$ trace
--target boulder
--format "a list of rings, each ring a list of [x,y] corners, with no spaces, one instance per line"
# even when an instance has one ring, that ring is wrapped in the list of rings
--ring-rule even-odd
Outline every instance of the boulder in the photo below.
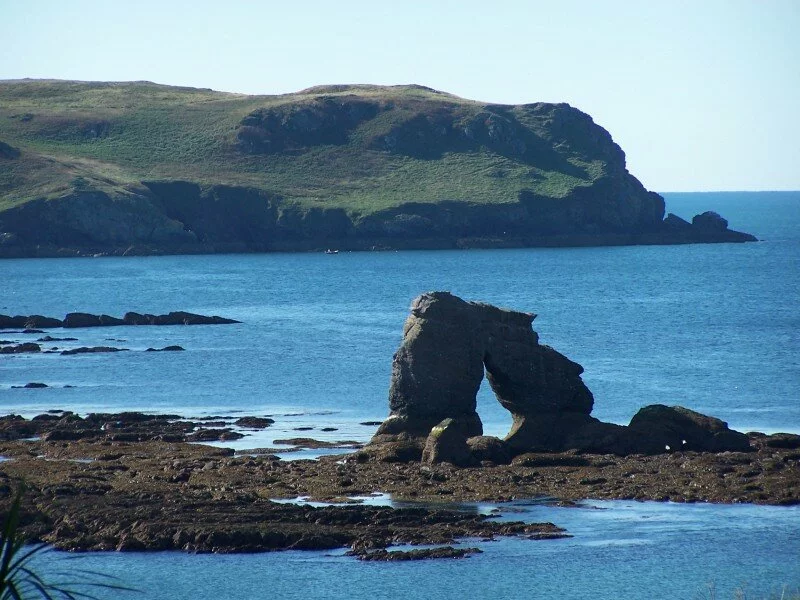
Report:
[[[707,211],[692,218],[692,226],[698,230],[707,233],[718,233],[727,231],[728,227],[728,221],[722,217],[717,213],[713,211]]]
[[[41,328],[59,328],[63,326],[63,322],[59,319],[38,315],[29,315],[25,323],[25,327],[30,329]]]
[[[68,313],[65,317],[63,323],[63,328],[73,328],[96,327],[101,325],[100,317],[97,315],[87,313],[75,312],[73,313]]]
[[[730,429],[724,421],[678,406],[671,407],[657,404],[641,408],[630,422],[629,429],[630,435],[637,437],[636,442],[641,452],[651,454],[674,451],[709,451],[714,452],[733,451],[746,452],[751,450],[750,441],[745,434]]]
[[[354,458],[358,462],[374,461],[388,463],[400,463],[417,462],[421,460],[422,454],[422,450],[420,446],[416,441],[403,440],[401,441],[391,441],[379,443],[372,443],[354,454]]]
[[[473,459],[479,463],[488,462],[500,465],[510,463],[512,458],[511,450],[505,442],[496,437],[490,436],[475,436],[468,439],[466,442]]]
[[[27,342],[21,344],[9,346],[5,346],[0,349],[0,354],[8,354],[31,353],[36,353],[41,352],[41,346],[36,343]]]
[[[445,462],[460,466],[472,465],[474,461],[467,443],[467,438],[461,425],[453,419],[446,419],[432,428],[427,438],[422,455],[422,462],[432,464]]]

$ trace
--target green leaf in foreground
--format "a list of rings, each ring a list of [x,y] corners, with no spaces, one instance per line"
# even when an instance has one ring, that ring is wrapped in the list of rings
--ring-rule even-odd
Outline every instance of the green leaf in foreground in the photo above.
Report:
[[[46,600],[73,600],[98,598],[89,592],[98,590],[137,591],[131,588],[118,584],[116,578],[95,571],[79,570],[72,570],[68,573],[54,573],[44,577],[38,573],[33,560],[52,550],[45,544],[26,544],[26,540],[19,530],[20,522],[21,503],[25,488],[21,485],[4,521],[0,541],[0,600],[20,600],[34,598],[40,598]]]

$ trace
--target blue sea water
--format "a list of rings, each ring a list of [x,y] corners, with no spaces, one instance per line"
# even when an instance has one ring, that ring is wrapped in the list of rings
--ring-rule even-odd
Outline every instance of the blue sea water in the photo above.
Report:
[[[0,357],[0,411],[32,415],[50,409],[89,411],[143,410],[194,415],[272,414],[275,426],[235,443],[238,448],[264,446],[304,425],[315,438],[367,440],[375,429],[358,423],[386,417],[391,357],[398,344],[410,300],[423,291],[445,289],[464,297],[537,313],[534,327],[545,342],[585,367],[584,380],[595,395],[595,417],[624,424],[643,404],[678,404],[725,419],[736,430],[800,431],[800,192],[752,193],[665,194],[668,210],[686,218],[708,209],[722,213],[733,227],[757,235],[759,243],[644,247],[199,256],[77,259],[7,260],[0,262],[0,313],[62,316],[71,310],[120,315],[129,310],[158,313],[181,309],[243,320],[241,325],[198,327],[150,327],[49,331],[54,336],[70,335],[80,340],[51,345],[109,345],[130,348],[132,352],[67,357],[53,354]],[[286,597],[433,597],[482,596],[486,597],[701,598],[706,581],[717,581],[718,590],[745,582],[764,593],[783,582],[800,588],[800,523],[796,509],[605,503],[606,510],[535,509],[535,515],[568,527],[576,538],[551,543],[508,541],[483,546],[486,553],[466,561],[409,565],[362,565],[346,557],[288,553],[246,557],[205,557],[178,555],[91,555],[81,558],[95,566],[146,579],[169,572],[169,590],[151,597],[255,598],[279,594]],[[484,385],[479,396],[479,410],[488,434],[505,435],[511,420]],[[141,350],[172,344],[187,348],[184,353],[146,353]],[[48,389],[10,389],[31,381],[48,383]],[[4,338],[32,340],[37,336],[3,334]]]

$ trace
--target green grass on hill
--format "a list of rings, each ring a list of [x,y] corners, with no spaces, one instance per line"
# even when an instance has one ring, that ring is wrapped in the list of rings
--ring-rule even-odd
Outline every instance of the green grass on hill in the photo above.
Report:
[[[123,83],[93,83],[35,80],[0,82],[0,140],[21,150],[20,158],[0,161],[0,210],[37,198],[56,198],[76,189],[98,189],[114,194],[126,193],[145,180],[184,180],[207,184],[225,184],[253,187],[277,193],[302,206],[342,206],[350,212],[364,214],[410,201],[429,202],[456,200],[483,203],[516,202],[522,189],[558,199],[604,175],[605,161],[551,140],[547,120],[514,108],[514,114],[550,155],[539,160],[523,160],[483,147],[443,152],[434,158],[393,153],[369,144],[417,115],[434,115],[442,109],[454,111],[466,120],[486,109],[483,104],[417,86],[322,86],[282,96],[251,96],[141,82]],[[289,110],[313,104],[321,98],[354,97],[379,103],[384,109],[349,132],[346,144],[317,145],[270,154],[247,154],[237,146],[236,135],[242,119],[259,108]]]

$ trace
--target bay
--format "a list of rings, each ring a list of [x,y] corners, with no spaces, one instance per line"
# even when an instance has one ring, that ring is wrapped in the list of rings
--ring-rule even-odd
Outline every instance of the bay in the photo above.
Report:
[[[759,243],[642,247],[195,256],[77,259],[7,260],[0,262],[0,309],[1,313],[62,316],[69,311],[103,313],[190,311],[239,319],[242,325],[198,327],[152,327],[70,330],[79,345],[110,345],[130,348],[132,352],[88,356],[32,355],[5,357],[0,361],[0,411],[32,415],[51,409],[90,411],[144,410],[192,415],[272,414],[277,423],[262,434],[238,441],[238,448],[265,445],[299,427],[313,427],[312,438],[368,440],[374,429],[358,423],[385,418],[392,353],[399,345],[409,302],[422,291],[449,290],[462,297],[538,313],[534,326],[543,341],[584,366],[584,380],[595,395],[594,417],[625,424],[640,406],[653,403],[678,404],[725,419],[735,429],[800,432],[800,229],[800,192],[748,193],[665,194],[668,209],[685,218],[711,208],[729,219],[731,227],[757,235]],[[605,506],[609,519],[597,522],[597,511],[556,512],[547,518],[577,534],[574,540],[549,544],[506,541],[467,561],[409,565],[361,565],[348,558],[289,553],[257,557],[202,557],[178,555],[105,555],[87,558],[110,570],[171,573],[170,594],[149,597],[259,597],[265,581],[288,581],[295,590],[303,576],[330,595],[298,594],[293,597],[358,597],[394,595],[375,585],[387,576],[399,581],[397,595],[451,598],[482,583],[483,597],[531,597],[531,588],[513,588],[518,575],[501,567],[511,559],[549,597],[626,597],[695,597],[704,581],[718,581],[729,592],[743,580],[765,592],[782,583],[800,586],[799,549],[787,540],[800,537],[796,511],[785,508],[610,504]],[[670,532],[668,539],[648,527],[635,529],[642,544],[585,545],[597,535],[626,540],[626,514],[638,510],[655,512]],[[484,385],[479,395],[479,411],[488,434],[505,435],[511,420]],[[540,560],[553,569],[574,559],[585,567],[567,577],[535,578]],[[229,581],[209,596],[202,592],[200,572]],[[731,564],[735,539],[746,548],[752,539],[763,555],[743,551]],[[138,351],[173,344],[187,348],[183,353],[147,353]],[[41,390],[11,389],[34,380],[52,386]],[[449,591],[431,592],[443,579],[457,582]],[[590,574],[598,578],[593,596],[584,595]],[[557,560],[546,552],[568,547]],[[428,587],[414,586],[419,576]]]

